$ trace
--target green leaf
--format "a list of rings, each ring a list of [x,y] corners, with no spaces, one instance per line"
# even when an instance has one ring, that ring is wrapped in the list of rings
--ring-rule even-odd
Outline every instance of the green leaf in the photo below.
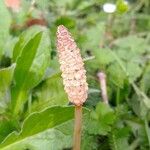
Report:
[[[128,140],[129,141],[128,137],[129,135],[129,131],[130,131],[128,127],[125,127],[121,128],[113,129],[109,136],[110,143],[112,150],[127,150],[125,149],[131,150],[129,146]]]
[[[4,54],[3,52],[4,56],[5,56],[9,58],[12,58],[13,52],[13,50],[18,40],[18,37],[9,36],[7,39],[6,43],[5,41],[4,50]]]
[[[9,134],[15,130],[16,130],[17,126],[18,128],[18,123],[16,122],[17,121],[12,118],[7,117],[9,116],[1,115],[0,118],[0,144],[8,135]]]
[[[84,133],[84,134],[81,146],[81,150],[97,150],[98,149],[98,145],[96,136],[91,135],[87,133]]]
[[[48,37],[49,32],[48,32],[47,28],[39,26],[35,26],[31,27],[24,31],[19,37],[19,39],[14,48],[13,53],[13,58],[12,58],[14,62],[16,62],[18,57],[20,56],[22,51],[25,46],[31,39],[32,38],[39,32],[41,32],[39,31],[43,32],[43,35],[41,41],[43,47],[44,45],[44,48],[50,47],[50,43],[49,36]],[[41,53],[43,51],[39,50],[37,50]]]
[[[126,65],[128,74],[129,74],[129,79],[132,81],[136,81],[137,78],[141,76],[140,75],[142,74],[142,69],[139,65],[138,63],[134,63],[130,62],[129,64],[129,61]]]
[[[109,74],[110,80],[112,80],[113,83],[122,88],[124,83],[125,78],[126,79],[129,79],[131,83],[132,82],[134,81],[141,75],[142,71],[142,68],[140,67],[139,60],[138,61],[136,56],[133,60],[130,60],[130,63],[128,62],[129,60],[124,62],[118,55],[118,54],[113,51],[110,51],[112,55],[116,61],[116,62],[111,64],[108,68],[108,72],[110,75]],[[136,61],[137,59],[137,63]]]
[[[26,82],[24,86],[25,86],[25,90],[23,92],[21,96],[23,100],[21,101],[25,101],[27,98],[28,92],[39,83],[42,79],[49,64],[50,60],[50,45],[49,30],[44,27],[39,26],[35,26],[30,28],[29,29],[22,33],[19,39],[19,40],[15,46],[13,54],[13,61],[15,62],[17,61],[18,63],[18,58],[21,57],[22,53],[24,50],[26,45],[30,42],[31,38],[35,36],[39,31],[43,32],[39,45],[36,50],[36,53],[33,59],[27,74],[26,74],[22,72],[27,81],[29,81],[30,82]],[[31,52],[33,52],[29,49],[27,53]],[[27,62],[26,60],[23,62]],[[28,55],[30,55],[29,53]]]
[[[36,86],[40,82],[41,82],[42,79],[45,73],[47,68],[50,63],[50,56],[51,48],[50,41],[49,32],[48,30],[44,30],[42,36],[36,55],[34,59],[28,75],[28,79],[32,81],[27,84],[27,88],[32,88]]]
[[[148,47],[148,43],[147,40],[146,40],[143,38],[139,37],[135,35],[129,35],[129,36],[121,38],[119,38],[116,40],[114,42],[115,45],[126,52],[129,52],[126,54],[130,55],[134,53],[137,55],[137,54],[141,54],[145,52]]]
[[[87,42],[85,44],[85,49],[86,47],[89,51],[89,49],[94,50],[94,49],[99,47],[102,36],[103,37],[105,29],[105,25],[104,22],[98,22],[96,25],[96,26],[89,28],[88,29],[86,33],[87,38]],[[93,39],[94,36],[94,41]]]
[[[58,0],[53,1],[51,2],[55,4],[55,6],[56,6],[61,9],[62,9],[73,3],[74,0],[62,0],[64,1],[60,3],[60,1]],[[61,10],[60,9],[60,11],[61,11]]]
[[[1,17],[0,22],[0,58],[3,52],[3,47],[7,37],[9,34],[9,30],[11,22],[11,18],[9,13],[4,3],[4,0],[1,0],[0,3],[0,19]],[[2,19],[3,18],[5,19]]]
[[[26,144],[23,144],[21,148],[19,146],[14,148],[17,148],[14,150],[24,150],[24,148],[30,148],[30,150],[42,150],[40,149],[49,150],[62,150],[64,148],[68,148],[72,146],[72,136],[70,135],[66,135],[62,132],[61,131],[61,130],[54,129],[50,129],[46,131],[42,133],[41,133],[37,136],[35,138],[29,139],[26,141]]]
[[[115,116],[114,112],[112,108],[106,104],[101,102],[102,103],[98,103],[97,107],[96,105],[96,110],[91,112],[91,117],[88,119],[90,119],[88,125],[88,131],[90,134],[94,134],[96,135],[98,134],[103,135],[107,135],[108,132],[111,131],[111,127],[113,124],[115,120]]]
[[[78,4],[77,10],[79,11],[82,11],[91,7],[94,3],[93,1],[78,1],[75,3],[79,3]]]
[[[27,93],[29,89],[29,84],[33,83],[32,82],[32,80],[30,80],[29,72],[31,67],[33,63],[33,61],[36,55],[37,50],[41,40],[42,34],[42,32],[39,32],[27,43],[23,49],[21,54],[18,58],[16,63],[16,67],[14,73],[14,78],[15,84],[13,88],[12,89],[12,105],[13,113],[16,114],[18,113],[23,104],[27,97]]]
[[[69,103],[67,96],[64,90],[64,87],[62,82],[62,78],[60,74],[60,73],[56,74],[55,74],[50,77],[37,87],[34,91],[34,97],[36,97],[32,100],[34,101],[32,107],[32,111],[41,110],[46,107],[48,106],[59,105],[63,105]]]
[[[39,7],[43,9],[43,10],[48,9],[49,5],[49,0],[42,0],[44,1],[37,0],[36,2],[38,6]]]
[[[43,141],[44,142],[40,144],[39,142],[37,145],[38,140],[43,133],[49,129],[52,129],[67,122],[68,121],[72,120],[74,117],[74,107],[64,107],[54,106],[56,107],[51,107],[41,112],[34,113],[32,114],[24,121],[21,132],[19,133],[14,132],[9,135],[3,142],[0,146],[0,149],[3,150],[17,150],[32,149],[30,150],[36,149],[40,150],[42,146],[43,143],[47,141]],[[48,147],[44,147],[45,149],[43,150],[47,150],[50,148]],[[43,137],[41,137],[47,140],[46,136],[45,134],[45,138]],[[84,110],[84,113],[88,112],[86,111],[88,110]],[[35,139],[37,139],[36,143],[35,140]]]
[[[149,80],[150,82],[150,75],[149,77],[150,73],[150,65],[148,65],[145,70],[141,81],[140,80],[140,84],[141,90],[145,92],[145,93],[149,93],[148,92],[150,89],[150,85]]]
[[[11,83],[12,79],[15,66],[15,65],[10,66],[12,67],[5,68],[0,70],[0,113],[2,113],[7,106],[7,104],[10,100],[10,92],[9,87]]]
[[[97,49],[93,49],[95,50],[93,52],[96,58],[96,61],[101,65],[106,65],[114,61],[114,57],[112,55],[107,49],[101,49],[103,48],[99,49],[101,48]]]
[[[123,88],[124,82],[125,78],[126,80],[126,75],[122,69],[119,64],[115,63],[114,63],[109,66],[107,72],[108,70],[108,77],[110,78],[108,78],[110,81],[111,82],[117,86],[120,86],[118,87]]]
[[[61,16],[61,17],[57,19],[55,23],[57,26],[62,24],[68,28],[74,28],[76,24],[75,20],[72,19],[74,18],[70,18],[65,16]]]

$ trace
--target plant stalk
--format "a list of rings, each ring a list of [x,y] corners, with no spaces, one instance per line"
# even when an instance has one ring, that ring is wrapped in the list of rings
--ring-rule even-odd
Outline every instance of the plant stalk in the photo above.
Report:
[[[82,123],[82,105],[80,106],[76,106],[75,104],[75,120],[74,133],[73,148],[73,150],[80,150],[81,141],[81,137]]]
[[[108,104],[108,100],[107,89],[106,80],[106,76],[104,72],[99,72],[97,75],[100,83],[101,91],[102,98],[104,103]]]

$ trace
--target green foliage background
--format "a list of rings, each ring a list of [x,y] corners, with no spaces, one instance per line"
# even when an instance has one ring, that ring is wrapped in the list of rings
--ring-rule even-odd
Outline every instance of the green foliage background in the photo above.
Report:
[[[41,0],[32,1],[30,0],[21,0],[21,6],[18,12],[6,7],[4,0],[0,0],[0,4],[0,101],[0,150],[68,150],[72,148],[72,139],[74,116],[74,107],[69,104],[67,96],[63,88],[61,74],[57,57],[56,44],[56,30],[58,25],[62,24],[66,26],[72,34],[81,50],[82,55],[85,61],[85,65],[87,72],[87,79],[89,87],[88,98],[84,106],[84,110],[82,140],[82,150],[150,150],[150,52],[150,0],[128,0],[127,3],[123,0]],[[107,77],[107,89],[109,101],[108,105],[104,103],[101,94],[101,89],[97,75],[98,72],[104,72]],[[117,7],[115,12],[110,14],[103,11],[103,5],[108,2],[114,3]]]

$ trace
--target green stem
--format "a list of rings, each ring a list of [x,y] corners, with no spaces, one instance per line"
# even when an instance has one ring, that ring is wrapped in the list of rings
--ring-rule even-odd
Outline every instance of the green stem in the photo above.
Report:
[[[149,145],[149,149],[150,147],[150,130],[148,126],[148,122],[146,118],[145,118],[144,122],[145,128],[146,133]]]

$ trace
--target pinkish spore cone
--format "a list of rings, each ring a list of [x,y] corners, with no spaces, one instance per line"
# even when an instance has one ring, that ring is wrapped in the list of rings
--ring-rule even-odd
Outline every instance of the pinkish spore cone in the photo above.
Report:
[[[74,40],[71,36],[72,35],[68,32],[67,28],[62,25],[60,25],[57,30],[57,47],[60,65],[61,65],[60,68],[62,72],[63,82],[65,89],[65,90],[68,95],[69,101],[73,103],[78,106],[82,105],[85,101],[86,101],[87,97],[88,86],[86,80],[86,76],[85,74],[86,72],[84,68],[84,64],[82,59],[81,57],[80,50],[77,46]]]
[[[21,1],[19,0],[5,0],[5,2],[6,6],[17,12],[18,12],[21,6]]]

